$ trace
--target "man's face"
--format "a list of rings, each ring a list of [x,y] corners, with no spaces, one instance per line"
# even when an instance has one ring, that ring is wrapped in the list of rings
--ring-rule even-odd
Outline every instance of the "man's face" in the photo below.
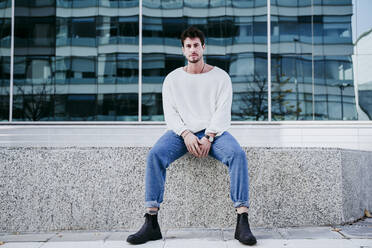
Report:
[[[205,46],[204,44],[203,47],[200,40],[198,37],[194,38],[189,38],[189,37],[184,40],[184,45],[182,48],[183,53],[189,63],[196,63],[202,59],[203,54]]]

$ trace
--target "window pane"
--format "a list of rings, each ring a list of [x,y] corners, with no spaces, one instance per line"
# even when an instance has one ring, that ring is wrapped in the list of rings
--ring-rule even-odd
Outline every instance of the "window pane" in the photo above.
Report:
[[[350,56],[314,56],[315,71],[315,119],[318,120],[354,120],[358,117],[356,115],[355,94],[353,80],[353,73],[352,62]]]
[[[372,120],[372,69],[371,71],[372,52],[369,54],[359,54],[355,56],[357,60],[354,60],[354,64],[355,72],[353,72],[357,74],[358,82],[359,103],[358,120]],[[362,38],[359,44],[362,44],[364,38]]]
[[[11,33],[11,0],[4,0],[0,2],[0,121],[9,121],[9,100],[10,78],[10,55]]]
[[[353,51],[351,26],[352,5],[351,1],[335,1],[329,2],[313,1],[314,8],[311,8],[311,2],[290,0],[272,0],[272,56],[272,112],[273,120],[356,120],[356,115],[353,73],[353,64],[351,58]]]
[[[323,5],[319,5],[314,17],[314,107],[314,120],[357,120],[356,101],[354,83],[354,79],[353,62],[352,57],[354,48],[352,38],[352,27],[351,16],[353,12],[352,0],[347,1],[324,1]],[[321,12],[322,16],[318,16]]]
[[[262,4],[263,1],[250,0],[246,1],[233,1],[223,0],[207,2],[185,0],[169,1],[161,0],[157,1],[143,0],[143,97],[142,106],[143,120],[153,121],[164,120],[161,97],[162,84],[166,75],[173,70],[186,64],[181,48],[180,34],[183,30],[192,25],[197,26],[206,34],[206,43],[205,62],[225,70],[232,78],[234,97],[233,95],[232,120],[267,120],[267,81],[266,36],[266,3]]]
[[[16,9],[15,34],[14,101],[14,120],[25,121],[134,121],[138,120],[138,1],[128,1],[128,6],[115,1],[49,0],[29,3],[25,1],[17,1]],[[36,11],[42,9],[46,11]]]
[[[310,120],[313,118],[312,97],[312,25],[313,18],[311,10],[311,2],[304,1],[300,4],[301,1],[285,0],[272,0],[273,15],[271,16],[272,48],[271,60],[272,86],[272,120]]]

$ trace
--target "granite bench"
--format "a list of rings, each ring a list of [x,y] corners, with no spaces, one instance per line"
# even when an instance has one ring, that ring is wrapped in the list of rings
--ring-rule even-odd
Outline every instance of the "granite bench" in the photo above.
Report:
[[[145,162],[149,147],[99,147],[94,148],[74,147],[55,148],[51,147],[11,148],[1,147],[0,152],[0,232],[35,232],[57,230],[103,230],[136,229],[143,223],[144,184]],[[372,211],[372,152],[333,148],[274,148],[244,147],[248,159],[250,178],[250,220],[253,226],[268,227],[280,227],[342,224],[362,217],[364,209]],[[235,221],[235,214],[229,194],[229,179],[226,166],[212,158],[197,159],[188,154],[173,163],[168,169],[164,200],[160,212],[160,223],[163,228],[191,227],[222,228],[233,228]]]

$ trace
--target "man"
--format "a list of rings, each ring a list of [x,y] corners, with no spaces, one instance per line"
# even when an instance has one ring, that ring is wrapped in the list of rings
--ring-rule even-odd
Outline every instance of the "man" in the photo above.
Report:
[[[169,130],[161,137],[150,151],[147,158],[146,179],[146,191],[145,198],[147,210],[145,222],[140,230],[127,238],[128,243],[141,244],[151,240],[161,239],[162,235],[157,219],[157,213],[163,199],[166,170],[171,163],[188,152],[198,158],[210,155],[228,166],[230,178],[230,192],[237,214],[237,223],[234,237],[244,244],[252,245],[257,242],[251,231],[248,221],[249,193],[249,181],[246,155],[236,140],[226,130],[230,127],[232,96],[232,89],[231,80],[228,74],[220,68],[206,64],[203,59],[203,53],[205,49],[204,35],[198,28],[190,27],[183,32],[181,36],[183,54],[188,61],[187,66],[179,68],[168,74],[163,83],[163,105],[165,120]]]

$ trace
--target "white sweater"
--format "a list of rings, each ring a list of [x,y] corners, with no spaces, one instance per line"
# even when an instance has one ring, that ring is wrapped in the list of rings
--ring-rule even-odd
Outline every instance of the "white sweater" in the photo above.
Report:
[[[194,133],[206,129],[204,133],[215,133],[219,136],[230,127],[231,115],[232,93],[232,86],[230,77],[225,71],[215,66],[211,71],[199,74],[193,74],[185,72],[182,67],[175,70],[168,74],[164,81],[162,90],[163,102],[163,107],[166,124],[168,129],[173,130],[176,134],[181,135],[183,131],[187,129]]]

